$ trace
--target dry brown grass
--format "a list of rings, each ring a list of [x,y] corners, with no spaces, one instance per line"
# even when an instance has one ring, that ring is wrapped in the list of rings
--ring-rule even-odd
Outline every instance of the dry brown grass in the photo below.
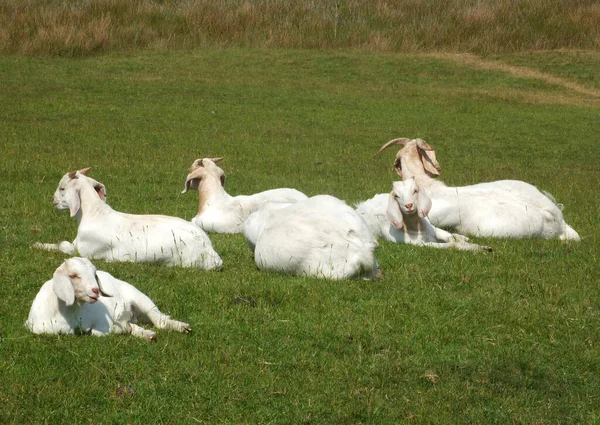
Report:
[[[146,48],[191,48],[207,46],[236,46],[286,48],[339,48],[362,49],[390,52],[467,52],[482,54],[546,49],[598,49],[600,45],[600,4],[591,0],[376,0],[372,1],[350,0],[306,0],[297,2],[286,0],[184,0],[172,2],[141,0],[5,0],[0,3],[0,52],[17,54],[47,56],[84,56],[103,51]]]

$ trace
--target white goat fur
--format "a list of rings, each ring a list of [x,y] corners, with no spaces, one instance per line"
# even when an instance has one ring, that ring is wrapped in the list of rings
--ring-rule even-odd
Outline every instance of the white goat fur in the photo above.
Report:
[[[160,215],[133,215],[115,211],[100,198],[94,187],[94,181],[79,171],[66,174],[61,180],[54,197],[53,204],[58,210],[69,209],[71,217],[76,216],[79,224],[77,236],[72,244],[65,241],[58,244],[48,244],[36,243],[35,247],[50,250],[58,250],[72,255],[76,252],[85,257],[110,261],[123,261],[148,262],[186,267],[196,267],[206,269],[220,269],[223,261],[214,250],[211,241],[201,229],[189,222],[180,218]]]
[[[273,189],[250,195],[231,196],[224,190],[225,175],[222,169],[216,165],[223,158],[205,158],[195,160],[186,179],[185,188],[182,193],[186,193],[190,188],[199,191],[199,203],[198,214],[192,219],[193,223],[208,232],[225,233],[241,233],[243,229],[243,223],[250,214],[259,209],[267,202],[278,202],[291,203],[301,200],[308,199],[306,195],[295,189],[285,188]]]
[[[432,202],[425,192],[419,189],[414,179],[410,178],[403,181],[394,182],[392,192],[383,199],[387,204],[385,208],[386,212],[385,217],[382,218],[368,214],[361,214],[361,212],[369,207],[369,201],[359,205],[357,212],[370,221],[370,227],[374,228],[375,232],[385,239],[394,242],[439,248],[453,248],[461,250],[480,251],[491,251],[491,248],[468,243],[468,238],[461,235],[449,233],[432,225],[427,218]],[[372,198],[376,201],[380,200]]]
[[[397,172],[403,179],[414,178],[420,188],[426,191],[432,201],[432,207],[429,214],[429,219],[433,225],[448,229],[452,229],[462,234],[487,237],[510,238],[534,238],[570,240],[580,240],[576,231],[566,224],[560,208],[551,196],[541,192],[534,186],[523,181],[511,180],[504,180],[459,187],[449,187],[436,178],[440,173],[440,167],[436,159],[434,148],[421,139],[398,138],[386,143],[377,153],[392,145],[404,145],[396,155],[395,166]]]
[[[373,279],[378,276],[379,269],[373,252],[377,244],[363,219],[350,207],[340,200],[328,195],[320,195],[282,207],[274,203],[250,215],[244,224],[244,233],[254,254],[255,262],[260,269],[277,271],[295,275],[307,275],[330,279],[344,279],[362,277]]]
[[[97,336],[103,336],[110,333],[123,334],[130,334],[150,340],[156,340],[156,333],[136,325],[136,321],[151,323],[159,329],[169,329],[185,333],[191,330],[189,324],[174,320],[160,311],[149,297],[130,284],[115,278],[109,273],[97,270],[88,259],[77,257],[69,258],[57,268],[52,279],[48,281],[41,287],[32,304],[25,326],[36,334],[91,334]]]

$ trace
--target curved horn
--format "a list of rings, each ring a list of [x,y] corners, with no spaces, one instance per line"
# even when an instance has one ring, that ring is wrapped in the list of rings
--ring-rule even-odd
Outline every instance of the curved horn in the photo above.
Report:
[[[376,155],[377,155],[389,147],[395,145],[404,145],[412,140],[408,138],[397,138],[392,140],[391,140],[381,147],[375,154]]]
[[[87,167],[78,171],[80,172],[80,173],[84,175],[87,175],[88,173],[92,168],[93,167]]]
[[[211,158],[211,160],[215,163],[217,163],[223,160],[225,158],[221,157],[216,157],[218,158]]]

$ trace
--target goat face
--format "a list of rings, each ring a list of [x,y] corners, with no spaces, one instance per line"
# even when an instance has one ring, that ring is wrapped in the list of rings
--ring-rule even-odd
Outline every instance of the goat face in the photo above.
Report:
[[[53,278],[53,289],[57,296],[69,306],[76,302],[81,303],[87,302],[92,303],[97,301],[100,295],[111,296],[103,290],[95,267],[87,258],[74,257],[67,260],[56,269]]]
[[[397,153],[394,163],[394,167],[399,176],[403,177],[404,170],[407,178],[417,175],[425,174],[432,178],[439,177],[441,169],[436,158],[435,149],[422,139],[397,138],[388,142],[377,151],[376,155],[391,146],[398,145],[404,146]]]
[[[58,210],[64,210],[69,209],[65,196],[68,186],[72,181],[82,175],[86,175],[92,169],[90,167],[79,170],[66,173],[61,179],[53,197],[53,205]],[[102,201],[106,201],[106,187],[101,183],[88,177]]]
[[[409,217],[418,213],[419,217],[426,217],[430,210],[432,205],[430,198],[423,190],[422,192],[413,177],[402,181],[393,182],[393,189],[390,195],[386,215],[396,229],[403,227],[404,217]]]

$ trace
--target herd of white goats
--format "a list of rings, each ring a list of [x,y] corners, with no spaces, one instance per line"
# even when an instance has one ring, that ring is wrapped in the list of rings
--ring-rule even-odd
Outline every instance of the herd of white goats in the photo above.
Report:
[[[551,196],[522,181],[505,180],[460,187],[448,187],[438,179],[440,168],[433,148],[423,140],[400,138],[386,143],[378,153],[392,145],[403,145],[396,156],[394,167],[403,180],[394,182],[391,193],[379,194],[353,208],[333,196],[320,195],[309,198],[295,189],[275,189],[247,196],[230,196],[224,189],[225,174],[216,164],[223,158],[199,159],[194,162],[186,179],[184,193],[191,189],[199,192],[199,210],[191,223],[180,218],[155,215],[133,215],[115,211],[106,202],[106,189],[103,184],[87,176],[89,169],[67,173],[61,180],[52,200],[56,209],[68,209],[79,223],[75,241],[56,244],[35,243],[35,247],[83,256],[67,259],[41,288],[33,303],[26,325],[32,332],[59,334],[88,333],[101,336],[110,333],[129,333],[154,341],[156,334],[135,324],[138,320],[152,323],[157,327],[187,332],[191,329],[189,324],[177,321],[161,313],[151,299],[131,285],[95,268],[89,260],[150,262],[211,270],[222,268],[222,261],[205,232],[244,233],[259,268],[298,275],[308,275],[331,279],[362,278],[375,279],[381,274],[374,254],[378,238],[416,245],[486,252],[491,248],[470,243],[462,234],[487,237],[579,240],[579,235],[565,222],[560,208]]]

